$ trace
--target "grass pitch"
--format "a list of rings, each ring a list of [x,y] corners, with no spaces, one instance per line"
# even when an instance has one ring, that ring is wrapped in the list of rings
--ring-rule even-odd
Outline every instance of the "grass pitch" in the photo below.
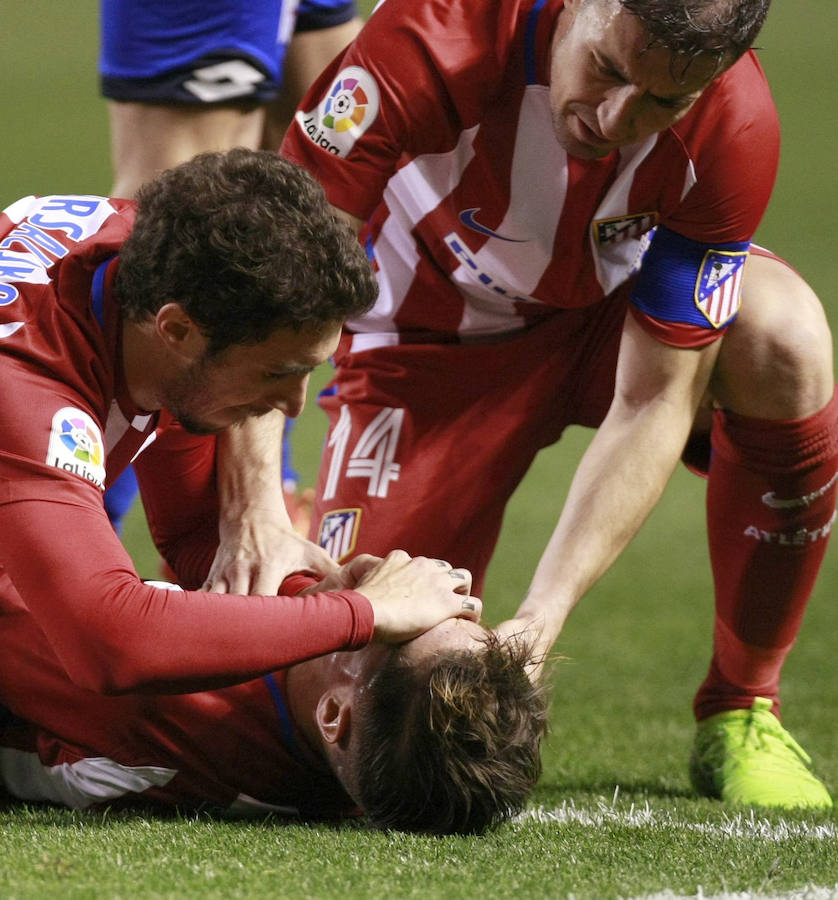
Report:
[[[336,828],[283,822],[225,823],[203,818],[149,818],[127,813],[80,814],[44,808],[0,807],[0,897],[9,898],[351,897],[495,898],[790,897],[813,900],[838,896],[838,812],[750,814],[693,797],[685,765],[692,737],[691,698],[708,662],[712,621],[711,583],[703,530],[703,482],[679,470],[656,511],[626,553],[574,613],[556,649],[551,735],[544,749],[544,776],[526,814],[486,837],[441,839],[370,832],[356,823]],[[3,9],[4,153],[0,176],[1,205],[29,193],[104,193],[109,185],[106,112],[96,90],[96,3],[90,0],[69,4],[32,0]],[[838,257],[830,245],[838,202],[833,156],[836,137],[833,36],[838,30],[838,8],[821,0],[776,4],[759,44],[785,127],[779,182],[758,241],[787,256],[814,286],[838,323]],[[798,642],[785,668],[784,722],[814,757],[817,770],[838,793],[838,685],[834,659],[838,562],[833,548],[827,559]],[[514,612],[561,506],[572,470],[590,434],[573,428],[559,445],[542,453],[510,508],[485,595],[486,619],[494,623]],[[296,443],[297,461],[307,481],[313,480],[324,423],[313,405],[301,422]],[[152,576],[156,567],[138,510],[125,534],[142,574]]]

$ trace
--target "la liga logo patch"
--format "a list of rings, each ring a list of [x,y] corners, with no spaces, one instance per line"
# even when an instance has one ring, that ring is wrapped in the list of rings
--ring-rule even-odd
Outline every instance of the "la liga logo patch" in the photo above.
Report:
[[[46,462],[51,465],[64,471],[70,472],[91,482],[103,490],[105,479],[105,459],[104,444],[99,427],[89,414],[77,408],[66,407],[57,411],[53,416]]]
[[[361,127],[367,115],[369,104],[369,96],[360,83],[357,77],[346,75],[335,83],[325,104],[325,113],[323,117],[323,125],[340,133],[350,130],[353,126]]]
[[[380,100],[378,87],[372,76],[363,67],[351,66],[340,71],[316,109],[308,111],[299,111],[295,117],[298,124],[313,143],[334,155],[345,157],[360,137],[370,126],[378,115]]]

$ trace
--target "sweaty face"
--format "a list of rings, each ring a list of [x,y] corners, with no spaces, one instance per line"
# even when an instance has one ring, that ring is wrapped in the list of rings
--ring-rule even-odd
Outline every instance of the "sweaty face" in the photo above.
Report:
[[[335,351],[340,335],[340,323],[333,323],[316,330],[279,329],[259,344],[233,346],[213,356],[205,354],[177,374],[167,387],[165,405],[189,432],[201,434],[216,433],[230,426],[277,409],[290,418],[296,417],[303,409],[309,377],[312,370],[327,360]]]
[[[550,77],[550,103],[555,133],[561,146],[571,155],[583,159],[595,159],[666,129],[683,117],[718,72],[715,60],[699,57],[687,63],[661,48],[648,49],[649,37],[638,18],[624,10],[618,0],[567,0],[560,16],[553,42]]]

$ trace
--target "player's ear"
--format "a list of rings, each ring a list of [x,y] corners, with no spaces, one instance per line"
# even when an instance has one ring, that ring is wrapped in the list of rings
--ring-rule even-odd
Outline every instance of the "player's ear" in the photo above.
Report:
[[[199,358],[205,351],[207,342],[197,325],[178,302],[169,302],[160,307],[155,316],[155,330],[159,337],[168,348],[180,355],[195,359]]]
[[[351,717],[352,696],[351,692],[338,689],[323,694],[318,701],[315,714],[316,723],[323,740],[328,744],[343,744],[348,736]]]

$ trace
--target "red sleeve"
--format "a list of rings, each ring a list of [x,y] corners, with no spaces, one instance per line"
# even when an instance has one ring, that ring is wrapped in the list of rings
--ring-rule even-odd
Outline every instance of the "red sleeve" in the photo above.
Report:
[[[451,149],[462,127],[477,123],[480,114],[504,72],[511,41],[518,23],[519,2],[500,2],[492,16],[470,0],[390,0],[377,8],[353,43],[323,72],[305,96],[280,148],[282,155],[307,169],[325,188],[330,203],[365,221],[381,200],[385,185],[408,154],[445,152]],[[343,95],[353,106],[353,119],[341,119],[335,101]]]
[[[296,595],[305,589],[317,583],[318,579],[313,573],[305,571],[293,573],[285,578],[280,587],[280,593],[291,595]]]
[[[218,546],[219,503],[217,490],[215,456],[216,438],[211,435],[196,436],[188,433],[164,411],[157,438],[133,461],[150,532],[156,547],[176,575],[179,584],[185,588],[198,588],[204,583]]]
[[[755,55],[751,50],[707,89],[690,113],[672,129],[676,137],[681,140],[694,166],[694,183],[686,192],[677,208],[662,217],[661,223],[685,237],[710,244],[752,240],[767,206],[776,177],[779,162],[780,134],[778,115],[766,79]]]
[[[629,304],[628,310],[641,327],[657,340],[668,345],[685,349],[697,349],[712,343],[724,335],[725,329],[715,329],[676,322],[668,322],[645,313],[632,304]]]
[[[36,464],[28,464],[29,470],[18,479],[0,481],[0,532],[3,536],[2,558],[8,577],[46,635],[69,677],[79,685],[100,693],[151,692],[191,692],[244,681],[312,657],[341,649],[355,649],[371,640],[374,614],[366,597],[353,591],[328,592],[305,597],[280,597],[223,595],[194,591],[171,591],[142,584],[107,518],[97,489],[72,476],[44,475]]]

